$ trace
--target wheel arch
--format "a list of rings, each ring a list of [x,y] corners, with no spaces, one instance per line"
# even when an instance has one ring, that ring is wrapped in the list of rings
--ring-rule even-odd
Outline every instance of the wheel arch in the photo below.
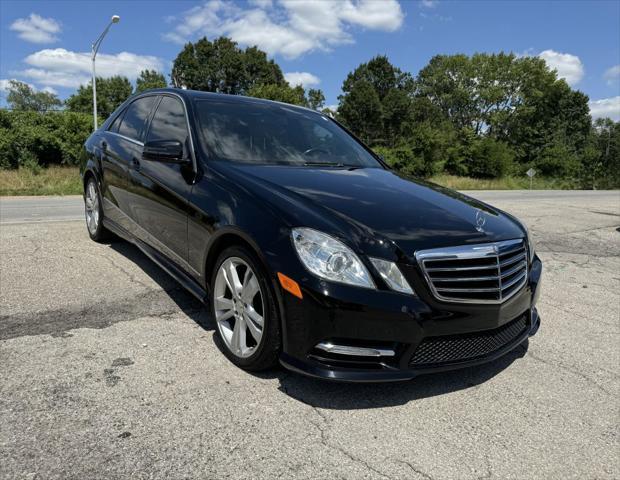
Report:
[[[94,178],[95,181],[101,192],[101,181],[99,176],[95,169],[91,168],[87,168],[84,172],[82,176],[82,188],[84,194],[88,182],[90,178]]]
[[[211,239],[207,247],[204,270],[205,287],[209,297],[211,290],[211,281],[216,262],[222,252],[227,248],[233,246],[241,246],[246,248],[255,255],[268,278],[270,284],[276,301],[280,318],[281,336],[282,343],[286,342],[287,337],[284,304],[281,290],[276,280],[275,272],[272,272],[267,261],[258,244],[245,232],[237,227],[226,227],[217,232]]]
[[[257,256],[262,266],[270,277],[272,276],[265,258],[260,248],[250,236],[242,230],[236,227],[227,227],[223,228],[213,235],[208,244],[206,249],[204,270],[205,286],[209,292],[211,279],[216,262],[221,253],[227,248],[233,246],[242,246],[248,249]]]

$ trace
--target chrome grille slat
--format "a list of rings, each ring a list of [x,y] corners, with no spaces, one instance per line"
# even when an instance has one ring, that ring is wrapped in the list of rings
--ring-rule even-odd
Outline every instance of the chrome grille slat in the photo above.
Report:
[[[497,265],[494,265],[490,266],[484,266],[466,267],[444,268],[427,268],[426,271],[429,272],[452,271],[463,271],[480,270],[497,269]]]
[[[519,271],[524,269],[524,265],[520,264],[515,267],[512,268],[507,271],[502,273],[501,277],[502,279],[514,274],[515,273],[519,272]]]
[[[477,281],[497,281],[497,276],[487,276],[485,277],[471,277],[449,278],[433,277],[433,282],[454,282]]]
[[[501,252],[500,251],[500,256],[508,255],[509,254],[522,251],[522,247],[518,247],[513,249]]]
[[[518,256],[519,257],[514,257],[503,261],[499,263],[500,267],[504,267],[508,265],[510,265],[516,262],[517,261],[524,259],[526,255],[524,252],[523,254]]]
[[[525,272],[523,272],[523,273],[508,282],[504,284],[502,284],[502,289],[504,290],[508,289],[519,282],[525,278]]]
[[[517,293],[527,282],[528,271],[526,242],[522,238],[508,241],[417,251],[415,256],[434,296],[441,301],[460,303],[502,303]]]
[[[494,292],[499,291],[499,287],[495,287],[497,288],[472,288],[468,289],[460,288],[436,288],[437,291],[444,292],[456,292],[460,293],[467,292],[482,292],[480,293],[488,292]]]

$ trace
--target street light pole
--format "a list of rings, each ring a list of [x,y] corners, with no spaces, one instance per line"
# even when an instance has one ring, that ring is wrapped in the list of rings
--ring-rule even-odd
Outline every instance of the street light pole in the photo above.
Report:
[[[109,23],[105,29],[102,33],[92,45],[91,49],[92,67],[92,78],[93,100],[94,129],[96,131],[98,127],[97,112],[96,85],[96,75],[95,62],[97,53],[100,45],[112,24],[120,22],[120,17],[117,15],[113,15]]]

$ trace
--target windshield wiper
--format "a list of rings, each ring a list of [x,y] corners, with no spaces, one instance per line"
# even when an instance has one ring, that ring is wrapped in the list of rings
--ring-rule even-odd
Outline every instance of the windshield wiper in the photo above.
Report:
[[[303,166],[327,167],[340,168],[346,168],[351,170],[363,167],[360,165],[351,165],[338,162],[322,162],[318,161],[316,162],[305,162]]]
[[[304,166],[321,166],[338,167],[342,167],[346,166],[342,163],[336,162],[323,162],[319,161],[313,162],[315,161],[311,161],[309,162],[304,162]]]

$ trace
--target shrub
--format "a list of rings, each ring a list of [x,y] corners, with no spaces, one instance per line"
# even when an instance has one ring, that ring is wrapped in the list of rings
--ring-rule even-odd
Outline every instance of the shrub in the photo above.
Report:
[[[475,178],[497,178],[505,176],[512,173],[515,154],[511,147],[505,143],[489,137],[483,137],[476,140],[472,146],[471,157],[468,163],[468,174]]]
[[[26,163],[30,165],[34,162],[42,167],[56,164],[77,165],[79,161],[79,154],[83,144],[92,131],[92,117],[88,114],[62,111],[45,113],[26,111],[14,111],[0,110],[0,168],[15,168]]]

